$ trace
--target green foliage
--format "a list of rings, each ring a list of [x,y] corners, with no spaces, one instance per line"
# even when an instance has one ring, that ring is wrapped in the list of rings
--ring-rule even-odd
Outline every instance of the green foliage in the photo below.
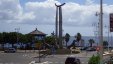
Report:
[[[18,36],[19,40],[19,42],[25,43],[29,42],[28,39],[29,38],[25,35],[22,34]]]
[[[4,39],[3,41],[3,35],[4,34],[0,33],[0,44],[3,44]]]
[[[30,42],[35,41],[35,39],[33,35],[29,34],[25,34],[25,38],[28,40],[25,41]]]
[[[103,46],[106,47],[108,46],[108,42],[107,41],[103,41]]]
[[[55,38],[51,36],[47,36],[45,39],[45,42],[49,44],[55,44]]]
[[[92,44],[96,42],[92,39],[89,39],[90,48],[91,46],[92,48]]]
[[[10,33],[5,32],[1,33],[3,34],[3,39],[4,43],[10,42],[9,41],[9,37],[10,39],[9,34]]]
[[[10,33],[6,32],[2,32],[4,33],[0,33],[0,44],[5,43],[3,44],[8,43],[14,44],[18,42],[25,43],[33,42],[32,41],[33,38],[32,35],[27,34],[25,35],[20,33],[14,32],[8,32]]]
[[[65,36],[65,38],[64,36],[66,43],[66,48],[67,46],[67,42],[69,41],[70,37],[70,36],[67,32]]]
[[[89,60],[88,64],[99,64],[100,58],[98,55],[96,56],[93,55]]]
[[[9,42],[13,44],[16,43],[17,43],[17,33],[15,32],[11,32],[10,31],[9,36],[10,41]]]
[[[82,36],[80,35],[82,34],[78,33],[77,34],[75,37],[78,42],[80,41]]]
[[[4,33],[0,33],[0,45],[1,43],[3,48],[4,46],[4,44],[8,43],[12,44],[12,46],[13,48],[15,43],[20,43],[20,44],[22,48],[22,43],[27,44],[28,49],[30,47],[32,47],[30,46],[34,43],[40,43],[39,41],[35,39],[34,35],[29,34],[25,34],[14,32],[2,32]],[[45,40],[41,41],[41,43],[44,42],[44,41]],[[28,46],[28,44],[29,44],[29,45]]]

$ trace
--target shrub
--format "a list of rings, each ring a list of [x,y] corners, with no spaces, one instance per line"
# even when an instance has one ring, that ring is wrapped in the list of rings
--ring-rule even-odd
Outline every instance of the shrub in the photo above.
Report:
[[[89,60],[88,64],[99,64],[100,58],[98,55],[96,56],[93,55]]]

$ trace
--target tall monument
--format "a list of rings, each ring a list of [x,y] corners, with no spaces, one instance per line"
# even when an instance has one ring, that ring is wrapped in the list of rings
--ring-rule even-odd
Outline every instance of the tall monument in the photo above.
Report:
[[[56,44],[59,44],[59,47],[62,48],[62,6],[66,3],[64,3],[60,5],[56,5],[55,3],[56,9],[56,20],[55,24],[56,22],[55,26],[55,30],[56,34],[55,32],[56,36]]]

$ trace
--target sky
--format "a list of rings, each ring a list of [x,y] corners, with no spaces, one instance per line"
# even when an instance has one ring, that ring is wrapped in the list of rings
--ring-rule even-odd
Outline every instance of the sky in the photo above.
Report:
[[[97,14],[99,14],[99,1],[101,0],[0,0],[0,32],[12,32],[16,31],[18,30],[14,30],[18,28],[20,33],[26,34],[29,33],[37,28],[39,30],[49,35],[54,31],[55,31],[55,14],[56,10],[55,3],[57,4],[61,4],[65,2],[66,3],[63,7],[62,5],[63,24],[63,34],[64,36],[67,32],[68,33],[72,36],[75,36],[78,32],[81,33],[82,36],[95,36],[97,34],[98,28],[99,15],[97,16],[95,15],[97,11]],[[113,13],[113,1],[111,0],[103,0],[103,11],[104,15],[103,19],[104,26],[103,25],[104,29],[103,30],[104,35],[107,36],[109,23],[109,14],[112,13]],[[105,26],[107,26],[108,27],[104,27]],[[112,34],[111,32],[110,34]]]

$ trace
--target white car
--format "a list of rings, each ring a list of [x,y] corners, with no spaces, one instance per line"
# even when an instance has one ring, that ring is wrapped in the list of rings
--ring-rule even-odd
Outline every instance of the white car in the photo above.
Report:
[[[8,48],[3,51],[6,53],[15,53],[16,51],[16,49],[14,48]]]
[[[82,51],[80,49],[75,47],[76,48],[71,47],[70,49],[72,54],[73,52],[77,53],[80,53]]]

